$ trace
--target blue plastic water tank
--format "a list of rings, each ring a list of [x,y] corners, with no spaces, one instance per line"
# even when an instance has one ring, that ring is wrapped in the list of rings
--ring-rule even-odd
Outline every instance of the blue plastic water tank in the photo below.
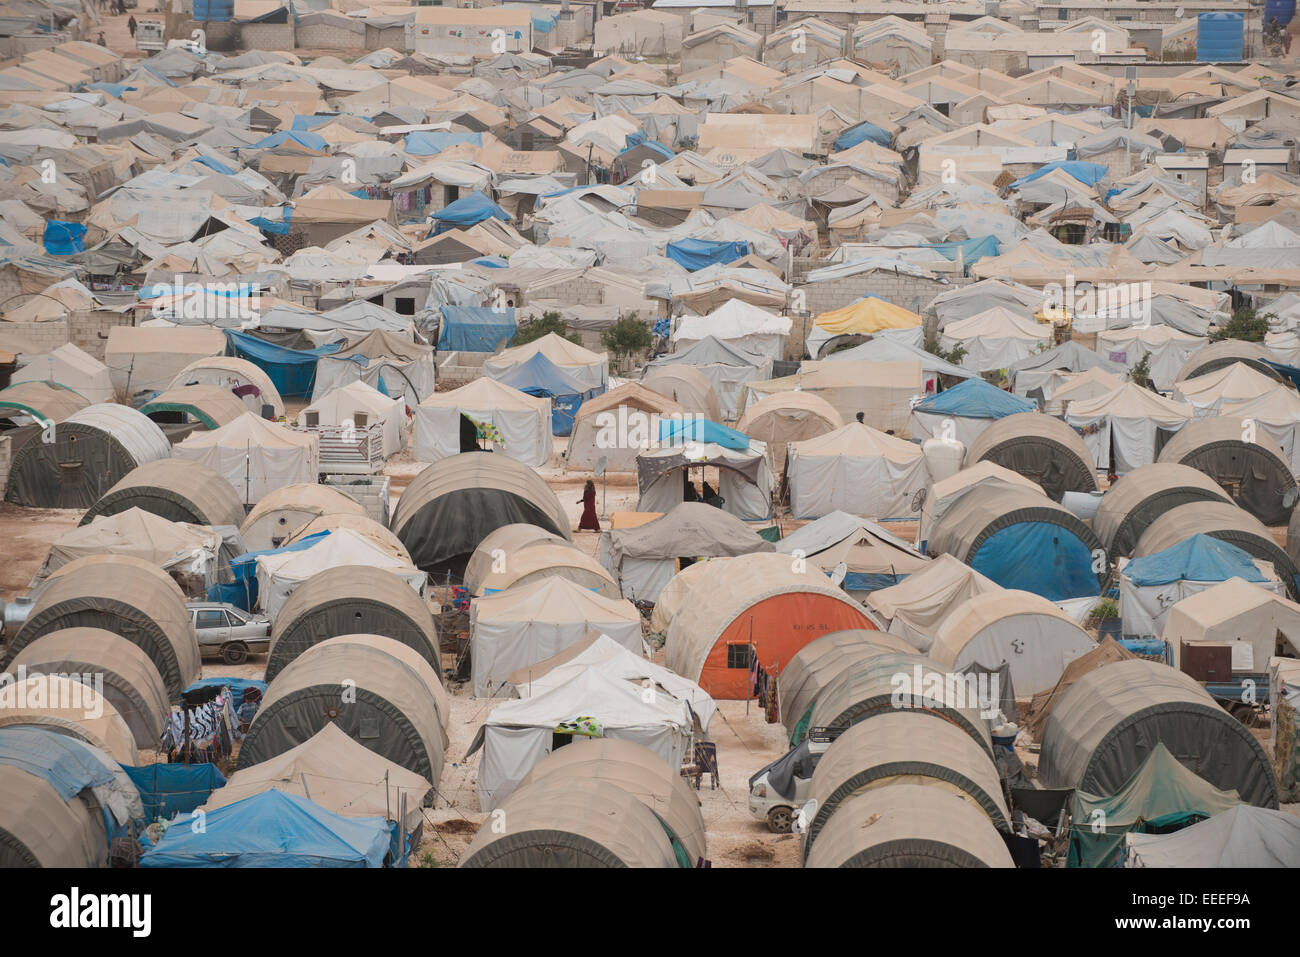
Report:
[[[1293,19],[1295,12],[1295,0],[1266,0],[1264,19],[1265,25],[1274,18],[1284,27]]]
[[[1226,62],[1237,62],[1243,60],[1244,34],[1244,16],[1240,13],[1219,13],[1202,13],[1198,15],[1197,44],[1197,61]]]

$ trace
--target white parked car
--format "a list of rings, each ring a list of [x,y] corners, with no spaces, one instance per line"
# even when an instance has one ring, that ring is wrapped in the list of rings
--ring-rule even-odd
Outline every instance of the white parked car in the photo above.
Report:
[[[201,655],[205,657],[219,657],[227,664],[233,665],[243,663],[250,653],[264,653],[269,649],[272,626],[269,619],[244,611],[229,603],[217,602],[188,602],[188,606],[194,625]]]
[[[763,768],[750,778],[749,810],[752,815],[766,821],[770,830],[777,833],[791,833],[797,813],[808,802],[812,775],[821,756],[830,742],[815,742],[806,737],[802,742],[785,755]]]

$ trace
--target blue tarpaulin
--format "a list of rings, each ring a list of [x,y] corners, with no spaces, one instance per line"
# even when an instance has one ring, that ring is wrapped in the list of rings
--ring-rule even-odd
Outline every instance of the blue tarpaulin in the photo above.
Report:
[[[434,214],[432,218],[436,225],[431,234],[435,236],[452,229],[468,227],[491,218],[496,218],[507,222],[511,220],[511,216],[481,191],[475,191],[448,205]]]
[[[276,790],[268,790],[207,813],[201,832],[187,826],[174,826],[167,831],[160,842],[141,855],[140,867],[381,867],[392,838],[388,822],[380,818],[344,818],[303,797]]]
[[[867,140],[882,147],[888,147],[891,141],[891,136],[887,131],[868,121],[864,121],[843,131],[833,145],[833,151],[837,152],[849,149]]]
[[[204,688],[229,688],[232,696],[232,705],[236,710],[242,705],[245,692],[250,689],[257,689],[263,696],[268,688],[268,682],[252,679],[247,679],[228,676],[221,676],[196,680],[183,690],[183,695]]]
[[[84,741],[45,727],[19,727],[0,728],[0,764],[17,767],[48,782],[65,802],[79,801],[78,795],[85,789],[113,785],[117,772],[116,766],[109,763],[110,759]],[[107,807],[100,807],[109,837],[116,837],[123,831],[125,824],[119,825]]]
[[[1166,585],[1178,581],[1219,582],[1236,576],[1252,582],[1263,582],[1267,580],[1255,564],[1250,554],[1238,547],[1205,534],[1196,534],[1167,549],[1134,559],[1125,566],[1123,574],[1138,586]]]
[[[304,130],[292,130],[273,133],[254,144],[249,148],[253,149],[274,148],[291,141],[306,148],[318,151],[328,150],[328,143],[320,135]]]
[[[95,83],[84,84],[84,88],[107,93],[116,98],[120,99],[125,92],[130,91],[134,91],[138,88],[129,85],[105,82],[93,82]]]
[[[304,115],[300,114],[294,116],[291,128],[295,131],[312,130],[316,128],[327,124],[337,118],[333,115],[322,115],[318,114],[310,115]]]
[[[531,395],[552,398],[552,431],[554,435],[566,436],[571,433],[575,416],[583,401],[595,395],[595,390],[584,390],[584,385],[556,365],[539,351],[527,360],[516,365],[502,375],[492,377],[501,383]]]
[[[641,134],[641,141],[636,143],[629,142],[627,146],[618,155],[619,157],[639,147],[644,147],[657,155],[663,161],[672,160],[675,156],[671,149],[656,141],[645,139],[644,134]],[[630,135],[627,140],[631,141],[636,134]]]
[[[497,346],[513,337],[516,330],[515,309],[496,309],[484,307],[456,306],[448,305],[442,307],[439,340],[439,350],[446,351],[495,352]]]
[[[743,258],[750,253],[749,243],[742,241],[713,241],[688,238],[667,244],[665,252],[666,256],[692,272],[717,264],[726,264]]]
[[[662,418],[659,422],[659,439],[662,444],[670,441],[712,443],[734,450],[748,450],[752,439],[743,433],[707,419],[695,417],[684,418]]]
[[[144,807],[146,821],[169,820],[177,813],[188,813],[206,803],[212,791],[226,784],[226,779],[212,763],[189,764],[173,763],[138,766],[121,766],[139,790]]]
[[[418,131],[408,134],[403,141],[403,151],[411,155],[422,156],[434,155],[451,146],[467,143],[477,147],[482,147],[482,134],[477,132],[425,131]]]
[[[988,235],[965,240],[928,244],[922,244],[920,248],[934,249],[950,261],[957,262],[960,255],[967,268],[984,257],[997,257],[1000,253],[1000,246],[995,236]]]
[[[269,219],[265,217],[254,217],[247,221],[263,232],[273,235],[288,235],[292,224],[292,207],[281,207],[283,215],[282,219],[278,220]]]
[[[1288,379],[1300,389],[1300,367],[1293,366],[1267,359],[1263,359],[1262,362],[1275,370]]]
[[[1005,588],[1028,591],[1052,601],[1099,595],[1100,583],[1093,569],[1093,557],[1089,547],[1067,528],[1051,522],[1026,521],[1013,524],[996,531],[984,541],[969,563],[972,568]]]
[[[504,268],[508,267],[508,262],[505,258],[498,256],[485,256],[470,260],[470,265],[479,265],[491,268]]]
[[[948,415],[966,418],[996,419],[1021,412],[1036,411],[1037,405],[1033,402],[1000,389],[979,378],[971,378],[921,402],[914,409],[920,412]]]
[[[54,220],[47,220],[43,238],[46,252],[51,255],[69,255],[85,251],[84,239],[87,229],[83,224]]]
[[[234,0],[193,0],[192,8],[194,21],[228,22],[233,19],[233,12]]]
[[[1015,189],[1034,181],[1056,169],[1061,170],[1084,185],[1093,186],[1107,175],[1108,167],[1104,164],[1073,160],[1047,162],[1033,172],[1011,183],[1010,188]]]
[[[326,530],[306,536],[295,543],[278,548],[248,552],[231,559],[229,567],[234,579],[231,583],[215,585],[208,589],[207,598],[214,601],[225,601],[245,610],[250,610],[255,606],[258,594],[256,574],[256,560],[258,556],[305,550],[316,544],[330,532]]]
[[[293,350],[270,343],[249,334],[234,330],[225,330],[230,354],[252,362],[268,374],[282,397],[310,396],[313,389],[318,357],[337,352],[343,343],[330,343],[313,350]]]
[[[908,576],[904,574],[886,573],[863,573],[847,572],[843,582],[843,588],[848,591],[869,592],[891,587],[904,581]]]
[[[195,161],[214,170],[219,173],[227,175],[235,175],[236,170],[210,157],[201,155],[195,157]]]

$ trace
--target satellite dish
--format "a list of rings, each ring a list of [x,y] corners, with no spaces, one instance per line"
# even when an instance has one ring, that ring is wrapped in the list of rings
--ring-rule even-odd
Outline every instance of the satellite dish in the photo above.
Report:
[[[594,472],[594,477],[602,477],[605,473],[607,465],[607,456],[601,456],[596,464]]]
[[[847,563],[841,560],[835,567],[830,576],[831,583],[837,587],[841,586],[847,575]]]

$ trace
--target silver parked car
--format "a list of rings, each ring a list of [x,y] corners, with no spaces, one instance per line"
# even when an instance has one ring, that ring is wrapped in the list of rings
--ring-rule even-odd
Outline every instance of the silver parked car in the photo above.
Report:
[[[220,657],[225,663],[233,665],[243,663],[250,653],[264,653],[270,648],[271,622],[267,618],[244,611],[229,603],[217,602],[188,602],[188,606],[193,620],[201,655],[205,657]]]

